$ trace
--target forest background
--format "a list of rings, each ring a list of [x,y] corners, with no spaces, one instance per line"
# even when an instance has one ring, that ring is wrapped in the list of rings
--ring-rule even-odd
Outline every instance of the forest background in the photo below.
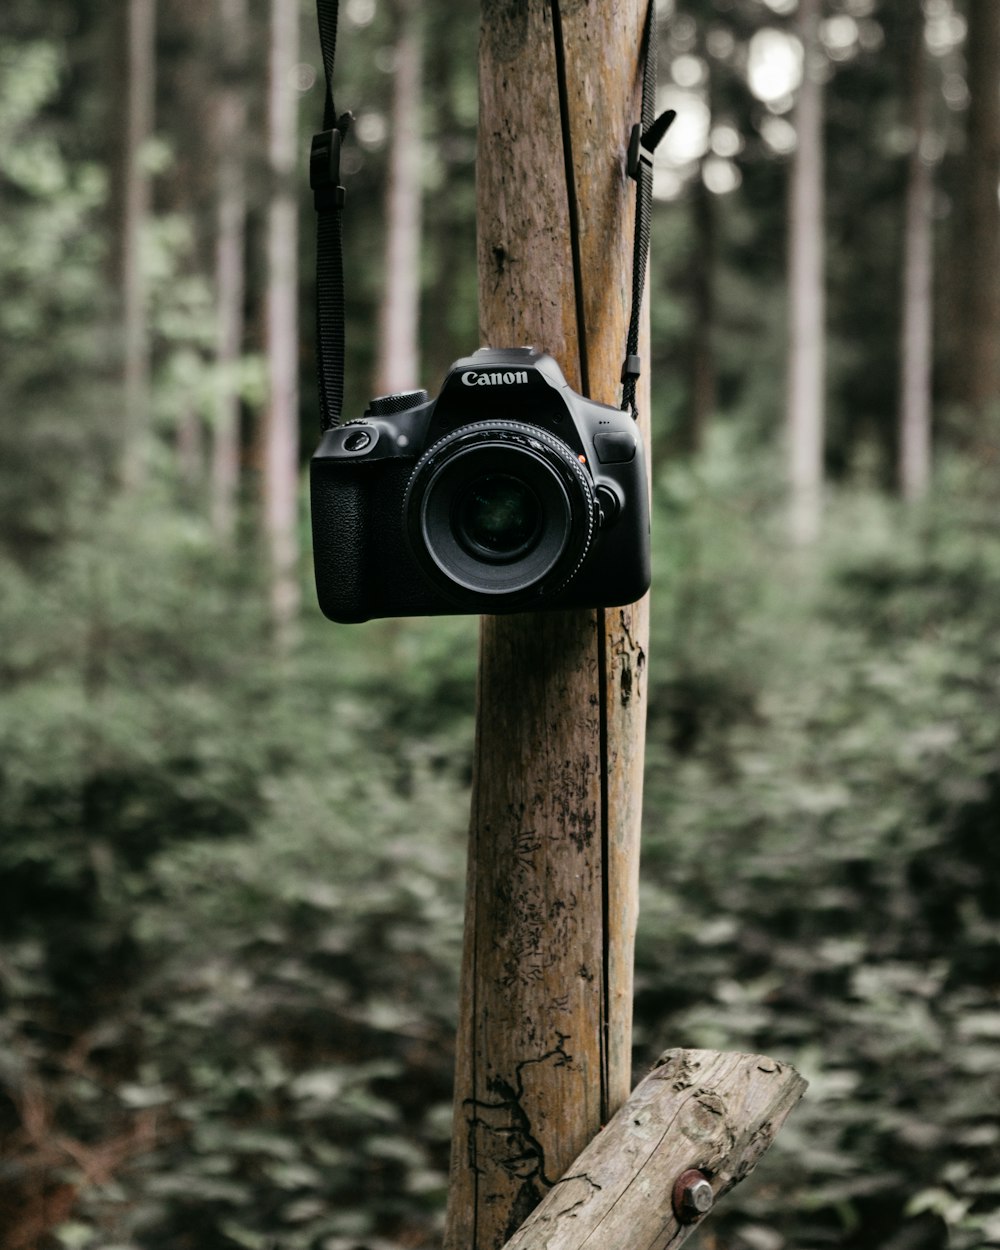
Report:
[[[311,218],[303,160],[323,102],[313,13],[295,0],[6,0],[0,16],[0,670],[0,1247],[4,1250],[395,1250],[435,1246],[443,1223],[476,657],[473,617],[331,626],[311,600],[304,468],[319,420],[313,380]],[[693,1241],[702,1250],[969,1250],[1000,1245],[1000,539],[996,528],[1000,439],[1000,6],[993,0],[670,0],[658,4],[662,101],[680,116],[657,161],[652,293],[654,563],[648,750],[635,1030],[636,1078],[666,1045],[759,1050],[797,1065],[811,1089],[755,1177],[730,1197]],[[450,361],[477,346],[475,252],[476,5],[345,0],[337,101],[357,116],[347,151],[348,412],[386,389],[437,386]]]

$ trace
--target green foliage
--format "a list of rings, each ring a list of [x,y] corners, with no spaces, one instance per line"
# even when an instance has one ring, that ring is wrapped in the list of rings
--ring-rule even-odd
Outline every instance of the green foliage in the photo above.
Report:
[[[151,498],[111,509],[31,575],[5,564],[0,629],[9,697],[0,735],[0,922],[9,955],[2,974],[3,1114],[22,1149],[7,1152],[6,1216],[45,1194],[25,1108],[36,1103],[74,1146],[79,1166],[59,1169],[82,1192],[61,1245],[103,1246],[108,1236],[149,1245],[251,1245],[268,1235],[291,1249],[408,1224],[440,1209],[447,1146],[448,1056],[460,944],[461,841],[468,774],[474,623],[436,622],[432,630],[322,631],[284,668],[270,660],[261,586],[216,553],[205,529]],[[87,1186],[88,1162],[117,1149],[130,1165],[108,1185]]]
[[[81,323],[93,310],[95,267],[102,255],[101,235],[94,229],[95,211],[104,199],[105,177],[96,163],[67,160],[50,125],[39,117],[55,95],[63,67],[60,50],[46,41],[0,47],[0,201],[4,209],[0,226],[0,273],[4,275],[5,297],[0,306],[0,339],[4,344],[4,389],[38,387],[52,374],[48,350],[53,336],[58,336],[67,368],[93,362],[93,343],[84,335]]]
[[[49,40],[0,43],[0,278],[5,296],[0,301],[0,406],[6,418],[0,425],[0,455],[5,471],[0,479],[0,507],[5,518],[3,542],[23,556],[64,529],[67,502],[84,482],[99,483],[104,478],[108,428],[103,377],[110,342],[102,334],[101,314],[110,301],[100,270],[106,251],[97,221],[107,186],[104,170],[93,161],[68,156],[51,110],[66,73],[65,49]],[[62,471],[63,464],[73,464],[79,471],[76,479]]]
[[[977,1248],[997,1240],[995,1177],[1000,1167],[997,965],[1000,919],[996,892],[1000,783],[995,727],[1000,705],[1000,651],[993,623],[1000,596],[1000,563],[989,498],[957,482],[917,519],[884,500],[857,492],[838,499],[820,562],[804,564],[768,538],[768,502],[718,454],[712,470],[663,483],[679,566],[670,574],[677,615],[654,615],[642,921],[638,957],[638,1040],[648,1056],[665,1043],[757,1050],[789,1059],[812,1081],[807,1099],[784,1131],[756,1186],[727,1203],[712,1231],[728,1245],[938,1246]],[[695,490],[696,507],[677,506],[678,497]]]
[[[308,616],[302,647],[279,664],[269,657],[261,588],[168,500],[108,508],[33,572],[4,564],[0,636],[8,698],[0,735],[0,922],[4,938],[1,1114],[8,1130],[1,1203],[38,1204],[59,1182],[77,1197],[52,1246],[273,1246],[295,1250],[436,1244],[443,1216],[475,654],[475,622],[462,618],[338,628]],[[672,469],[659,483],[642,910],[637,961],[637,1071],[666,1044],[756,1049],[799,1065],[812,1086],[759,1173],[714,1215],[704,1246],[944,1247],[974,1250],[996,1241],[994,1178],[1000,1168],[997,851],[1000,775],[994,728],[1000,707],[1000,653],[992,610],[1000,598],[1000,552],[988,501],[959,469],[919,519],[862,490],[838,498],[820,560],[800,561],[778,541],[768,469],[721,439],[698,469]],[[73,1149],[39,1169],[38,1116]]]

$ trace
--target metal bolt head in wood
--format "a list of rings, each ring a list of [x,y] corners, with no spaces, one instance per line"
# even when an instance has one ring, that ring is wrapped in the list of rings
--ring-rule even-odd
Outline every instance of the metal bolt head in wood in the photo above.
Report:
[[[714,1194],[710,1182],[704,1173],[696,1169],[688,1169],[679,1176],[675,1184],[673,1194],[673,1206],[676,1217],[681,1223],[688,1224],[699,1219],[711,1210],[714,1202]]]

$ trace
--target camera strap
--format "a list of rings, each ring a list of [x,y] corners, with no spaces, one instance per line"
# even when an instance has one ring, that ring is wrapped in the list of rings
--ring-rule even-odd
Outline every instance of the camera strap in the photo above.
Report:
[[[638,352],[642,304],[651,233],[653,166],[653,153],[677,115],[673,109],[656,116],[657,41],[654,20],[655,0],[649,0],[643,34],[643,72],[641,121],[632,127],[628,150],[626,172],[637,184],[633,253],[631,312],[621,379],[623,389],[621,408],[637,418],[636,389],[641,370],[641,360]]]
[[[316,284],[316,348],[322,432],[340,423],[343,408],[345,351],[345,302],[342,223],[346,192],[340,181],[340,152],[352,119],[350,112],[338,115],[333,98],[333,77],[337,35],[339,0],[316,0],[321,50],[325,76],[324,129],[313,137],[310,154],[309,175],[317,219]]]
[[[346,191],[340,181],[340,151],[353,119],[349,111],[338,115],[334,102],[333,79],[340,0],[317,0],[317,16],[325,79],[323,130],[313,137],[310,154],[309,175],[317,219],[316,280],[316,346],[322,432],[340,423],[344,398],[345,332],[346,328],[342,222]],[[632,302],[622,374],[622,410],[637,415],[635,396],[641,365],[638,349],[641,309],[651,230],[653,152],[675,117],[672,109],[655,117],[656,71],[656,42],[654,24],[654,0],[649,0],[642,38],[643,75],[641,121],[632,128],[627,157],[627,172],[637,183],[632,283]]]

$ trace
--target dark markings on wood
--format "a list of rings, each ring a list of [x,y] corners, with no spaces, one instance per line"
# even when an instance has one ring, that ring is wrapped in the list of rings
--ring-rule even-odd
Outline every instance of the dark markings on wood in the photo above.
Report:
[[[572,1057],[564,1047],[570,1036],[557,1033],[557,1046],[540,1056],[525,1060],[516,1065],[513,1085],[499,1076],[487,1080],[487,1087],[494,1100],[466,1099],[463,1105],[472,1112],[468,1119],[469,1168],[483,1175],[491,1168],[498,1169],[519,1185],[505,1238],[512,1236],[554,1183],[546,1174],[545,1152],[524,1107],[525,1092],[524,1073],[530,1067],[551,1062],[556,1067],[572,1067]]]

